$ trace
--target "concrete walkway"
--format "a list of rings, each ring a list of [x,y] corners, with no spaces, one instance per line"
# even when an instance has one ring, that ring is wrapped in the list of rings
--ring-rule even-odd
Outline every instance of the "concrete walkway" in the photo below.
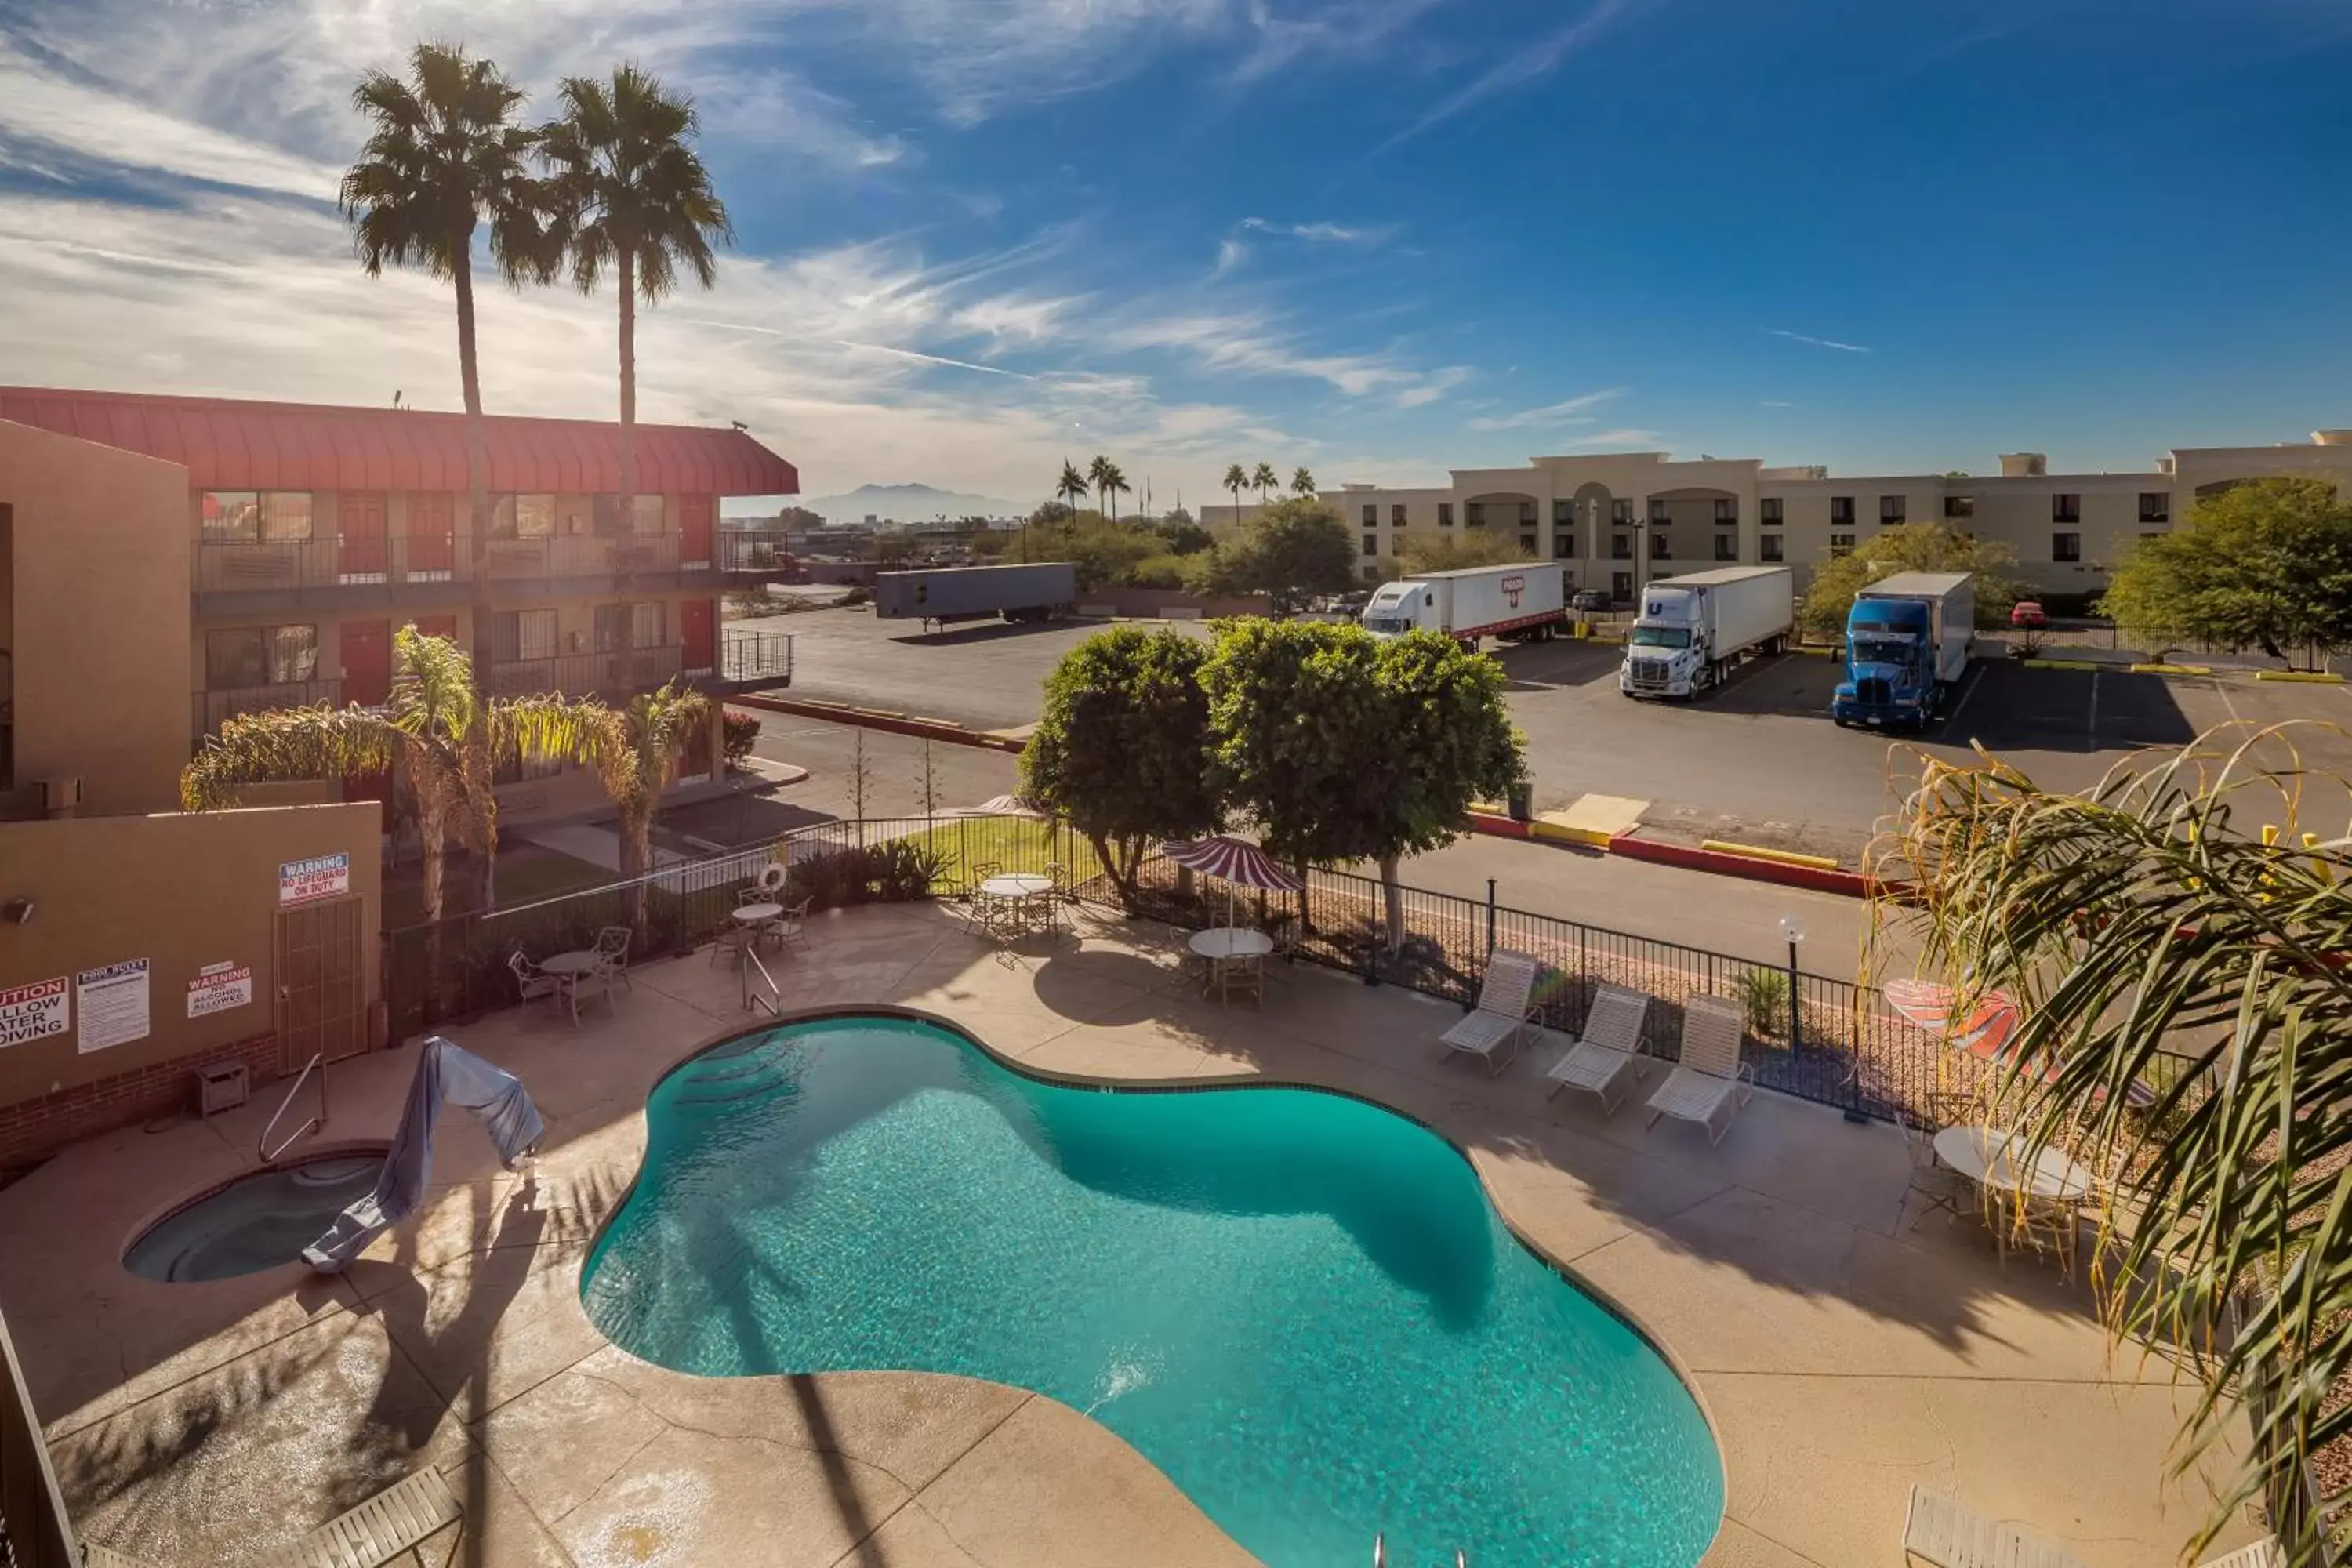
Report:
[[[577,1277],[590,1240],[622,1199],[643,1155],[643,1099],[656,1076],[701,1043],[744,1026],[736,975],[697,956],[641,969],[614,1017],[593,1009],[583,1028],[513,1013],[450,1034],[525,1077],[551,1124],[535,1172],[508,1175],[462,1118],[445,1123],[430,1205],[336,1280],[286,1268],[214,1285],[153,1285],[120,1270],[123,1243],[174,1200],[247,1169],[268,1102],[215,1121],[91,1141],[0,1193],[0,1290],[81,1531],[166,1568],[233,1563],[292,1538],[425,1463],[443,1468],[467,1512],[409,1563],[973,1568],[1244,1563],[1246,1558],[1142,1458],[1085,1416],[1024,1391],[919,1372],[702,1380],[652,1367],[605,1343],[580,1308]],[[1693,1129],[1541,1094],[1542,1050],[1497,1077],[1441,1060],[1432,1042],[1455,1015],[1445,1005],[1303,969],[1273,984],[1263,1016],[1201,1003],[1163,931],[1109,921],[1047,948],[991,952],[928,905],[823,916],[781,972],[789,1007],[892,1003],[950,1017],[1029,1071],[1084,1079],[1183,1080],[1264,1076],[1352,1090],[1420,1117],[1466,1148],[1505,1215],[1535,1245],[1632,1314],[1681,1367],[1714,1424],[1726,1464],[1727,1515],[1707,1568],[1894,1563],[1907,1487],[1918,1481],[2066,1540],[2098,1568],[2171,1562],[2202,1514],[2204,1481],[2166,1479],[2170,1436],[2190,1396],[2162,1359],[2110,1352],[2083,1290],[2032,1258],[2000,1263],[1975,1226],[1906,1223],[1906,1152],[1891,1128],[1849,1126],[1825,1110],[1760,1094],[1715,1150]],[[402,1049],[337,1067],[332,1140],[388,1135],[415,1058]]]

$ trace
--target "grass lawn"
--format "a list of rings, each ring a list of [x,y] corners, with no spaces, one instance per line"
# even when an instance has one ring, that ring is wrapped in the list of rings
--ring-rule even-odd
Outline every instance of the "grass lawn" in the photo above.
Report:
[[[952,819],[907,836],[904,841],[938,852],[947,863],[938,885],[941,891],[962,890],[973,881],[968,868],[991,863],[1003,871],[1044,873],[1051,863],[1067,867],[1072,882],[1083,882],[1101,874],[1102,868],[1090,845],[1076,832],[1031,818],[993,816]]]
[[[497,904],[508,909],[568,892],[600,886],[616,879],[615,874],[591,863],[535,845],[520,845],[499,855],[496,882]],[[386,930],[399,930],[425,921],[419,876],[406,868],[397,878],[386,876],[383,894],[383,920]],[[469,863],[453,863],[445,868],[444,918],[472,910],[476,888]]]

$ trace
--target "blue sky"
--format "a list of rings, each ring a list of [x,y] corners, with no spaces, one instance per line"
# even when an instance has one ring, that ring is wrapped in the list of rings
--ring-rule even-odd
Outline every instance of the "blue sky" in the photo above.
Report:
[[[1109,452],[1162,503],[1206,499],[1228,460],[1311,466],[1324,481],[1440,482],[1444,470],[1561,451],[1652,447],[1871,472],[1990,468],[1996,451],[2032,447],[2067,468],[2138,468],[2164,446],[2273,441],[2352,422],[2352,217],[2340,156],[2352,139],[2352,15],[2333,0],[1619,0],[1542,5],[1477,0],[478,0],[461,5],[282,0],[160,6],[148,0],[0,0],[0,379],[253,395],[455,405],[454,335],[445,292],[422,278],[362,278],[329,201],[361,132],[344,105],[352,78],[422,37],[463,38],[545,100],[558,77],[635,57],[703,103],[707,150],[740,233],[718,289],[663,304],[640,332],[646,417],[741,421],[800,465],[812,493],[908,479],[1026,500],[1046,489],[1061,456]],[[612,302],[542,291],[484,297],[486,395],[499,411],[609,416]]]

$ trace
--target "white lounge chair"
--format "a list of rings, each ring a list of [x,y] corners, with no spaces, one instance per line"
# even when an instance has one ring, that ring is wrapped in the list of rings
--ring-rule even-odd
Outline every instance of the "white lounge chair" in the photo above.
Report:
[[[250,1560],[254,1568],[380,1568],[462,1517],[464,1509],[438,1471],[422,1469],[289,1544]],[[145,1561],[86,1541],[84,1547],[86,1568],[151,1568]]]
[[[1527,953],[1498,948],[1490,952],[1475,1009],[1440,1037],[1449,1053],[1475,1055],[1487,1062],[1491,1077],[1507,1064],[1528,1029],[1534,982],[1540,966],[1538,960]]]
[[[2202,1568],[2284,1568],[2286,1559],[2284,1552],[2274,1538],[2265,1538],[2259,1542],[2209,1562]]]
[[[1642,1029],[1650,998],[1645,994],[1610,985],[1598,988],[1578,1038],[1545,1075],[1552,1086],[1546,1091],[1549,1099],[1564,1086],[1593,1092],[1600,1098],[1605,1114],[1612,1114],[1623,1095],[1612,1101],[1611,1091],[1629,1068],[1638,1078],[1645,1069],[1640,1052]]]
[[[1915,1558],[1938,1568],[2087,1568],[2081,1558],[2065,1547],[2011,1524],[1992,1521],[1965,1507],[1949,1495],[1916,1486],[1912,1487],[1903,1543],[1906,1560]]]
[[[1735,1110],[1752,1097],[1752,1069],[1740,1059],[1744,1016],[1738,1004],[1725,998],[1700,995],[1685,1002],[1680,1060],[1648,1102],[1652,1127],[1662,1114],[1706,1126],[1711,1146],[1719,1142],[1730,1121],[1727,1116],[1719,1128],[1715,1117],[1728,1105]]]

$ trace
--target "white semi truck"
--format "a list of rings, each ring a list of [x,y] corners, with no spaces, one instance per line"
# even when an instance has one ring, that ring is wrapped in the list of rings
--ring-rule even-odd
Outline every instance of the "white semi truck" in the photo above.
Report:
[[[1650,583],[1642,595],[1638,616],[1629,635],[1620,671],[1620,692],[1632,697],[1690,697],[1716,686],[1736,666],[1752,656],[1785,649],[1793,626],[1793,578],[1784,566],[1739,566],[1681,575]]]
[[[1393,637],[1418,629],[1434,630],[1473,647],[1486,635],[1515,642],[1551,637],[1569,625],[1562,569],[1545,563],[1528,562],[1424,574],[1382,585],[1374,593],[1362,612],[1361,625],[1376,637]]]

